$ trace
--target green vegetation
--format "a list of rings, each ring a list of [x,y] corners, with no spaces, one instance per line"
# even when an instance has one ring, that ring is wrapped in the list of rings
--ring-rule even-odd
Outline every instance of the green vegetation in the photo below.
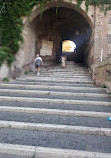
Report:
[[[26,70],[24,73],[25,74],[29,74],[29,71]]]
[[[14,59],[14,57],[11,53],[11,52],[10,48],[6,47],[2,47],[0,50],[0,67],[5,60],[6,60],[9,66],[11,65],[11,64]]]
[[[5,77],[4,79],[3,77],[3,82],[9,82],[9,79]]]
[[[111,0],[86,0],[85,3],[86,7],[86,10],[87,12],[90,5],[96,6],[102,11],[106,14],[107,11],[110,10],[111,10]],[[80,6],[84,0],[78,0],[78,2],[77,6],[80,7]]]
[[[54,0],[0,0],[0,67],[4,61],[5,60],[7,61],[10,66],[11,64],[14,59],[15,54],[17,53],[20,47],[20,45],[23,41],[22,33],[23,27],[23,18],[24,16],[28,16],[30,15],[32,10],[35,5],[40,5],[42,14],[44,7],[46,3]],[[86,6],[86,11],[87,11],[89,6],[92,5],[99,7],[102,10],[100,11],[104,11],[105,14],[108,11],[106,10],[111,10],[111,0],[86,0],[85,4]],[[79,0],[76,2],[78,2],[77,6],[80,7],[81,3],[82,5],[83,0]],[[57,4],[57,6],[56,13],[59,6]],[[59,0],[61,1],[63,0]]]
[[[106,88],[106,85],[104,84],[103,83],[102,88]]]

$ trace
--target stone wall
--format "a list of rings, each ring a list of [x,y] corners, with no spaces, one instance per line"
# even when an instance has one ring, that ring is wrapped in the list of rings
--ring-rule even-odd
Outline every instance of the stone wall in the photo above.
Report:
[[[23,57],[23,61],[22,66],[24,66],[28,64],[33,61],[34,61],[35,55],[35,40],[36,36],[35,38],[35,33],[32,28],[28,26],[28,22],[27,20],[24,27],[23,34],[24,42],[22,48]]]
[[[33,63],[35,56],[35,35],[32,28],[31,30],[31,27],[29,27],[28,17],[26,17],[26,19],[25,17],[23,21],[24,25],[24,28],[22,33],[24,41],[15,57],[15,61],[13,62],[9,75],[9,77],[14,78],[14,79],[24,73],[24,71],[28,70],[33,69]]]
[[[111,84],[111,59],[108,59],[104,60],[104,61],[97,64],[96,63],[94,70],[95,68],[95,81],[97,85],[101,85],[105,83],[105,81],[109,81]]]
[[[9,68],[6,62],[4,62],[0,68],[0,80],[5,79],[3,78],[8,77],[9,73]]]
[[[95,64],[107,58],[111,55],[111,11],[108,11],[106,15],[105,16],[103,12],[99,12],[101,11],[97,8],[95,10],[95,26],[94,30],[95,28],[94,41],[94,62]]]

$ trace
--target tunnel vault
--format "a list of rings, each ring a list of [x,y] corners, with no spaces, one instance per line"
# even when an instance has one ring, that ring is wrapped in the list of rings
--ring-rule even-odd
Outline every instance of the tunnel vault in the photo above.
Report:
[[[27,59],[27,62],[31,61],[31,57],[34,58],[38,52],[45,62],[50,63],[54,63],[58,62],[60,57],[62,54],[62,42],[65,40],[69,40],[73,41],[76,45],[76,49],[74,52],[68,53],[66,51],[67,59],[69,60],[73,60],[77,62],[88,63],[89,57],[91,53],[91,48],[92,32],[93,25],[91,19],[83,9],[78,9],[76,5],[71,3],[72,2],[60,2],[60,5],[56,2],[52,3],[50,2],[44,9],[44,11],[42,15],[40,13],[40,8],[34,8],[32,12],[32,14],[30,26],[30,30],[31,31],[25,30],[32,33],[27,37],[26,36],[24,32],[24,39],[26,39],[26,48],[28,44],[28,46],[27,51],[23,51]],[[33,40],[28,40],[27,38],[31,38]],[[33,44],[30,43],[32,42]]]

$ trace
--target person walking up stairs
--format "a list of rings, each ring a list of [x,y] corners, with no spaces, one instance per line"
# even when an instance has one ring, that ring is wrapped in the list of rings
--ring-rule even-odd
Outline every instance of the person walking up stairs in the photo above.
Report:
[[[37,69],[37,75],[40,75],[40,67],[43,66],[43,61],[41,57],[39,55],[38,53],[34,61],[36,69]]]

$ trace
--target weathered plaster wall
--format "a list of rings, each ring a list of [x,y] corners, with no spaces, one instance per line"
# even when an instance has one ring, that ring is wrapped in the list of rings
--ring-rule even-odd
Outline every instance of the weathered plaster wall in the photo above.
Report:
[[[1,80],[9,75],[9,68],[6,62],[4,62],[0,68],[0,80]]]
[[[15,61],[13,63],[11,68],[10,75],[11,77],[15,78],[21,75],[27,68],[28,65],[28,69],[32,69],[33,65],[33,61],[35,57],[35,36],[33,31],[34,30],[30,28],[28,24],[28,18],[26,17],[23,22],[24,23],[23,36],[24,41],[15,57]]]
[[[26,21],[23,32],[23,35],[24,41],[22,49],[23,53],[23,65],[22,63],[23,66],[28,64],[34,60],[35,56],[35,39],[36,41],[35,37],[35,33],[32,28],[31,29],[28,25],[28,21]]]
[[[95,63],[100,62],[100,61],[105,59],[111,55],[111,11],[107,12],[107,13],[105,16],[103,12],[99,12],[101,11],[97,8],[96,7],[95,16],[95,27],[94,42],[94,57],[95,61],[94,61]]]
[[[107,59],[102,62],[95,65],[95,81],[97,85],[101,85],[105,83],[105,81],[109,81],[111,84],[111,59]]]

